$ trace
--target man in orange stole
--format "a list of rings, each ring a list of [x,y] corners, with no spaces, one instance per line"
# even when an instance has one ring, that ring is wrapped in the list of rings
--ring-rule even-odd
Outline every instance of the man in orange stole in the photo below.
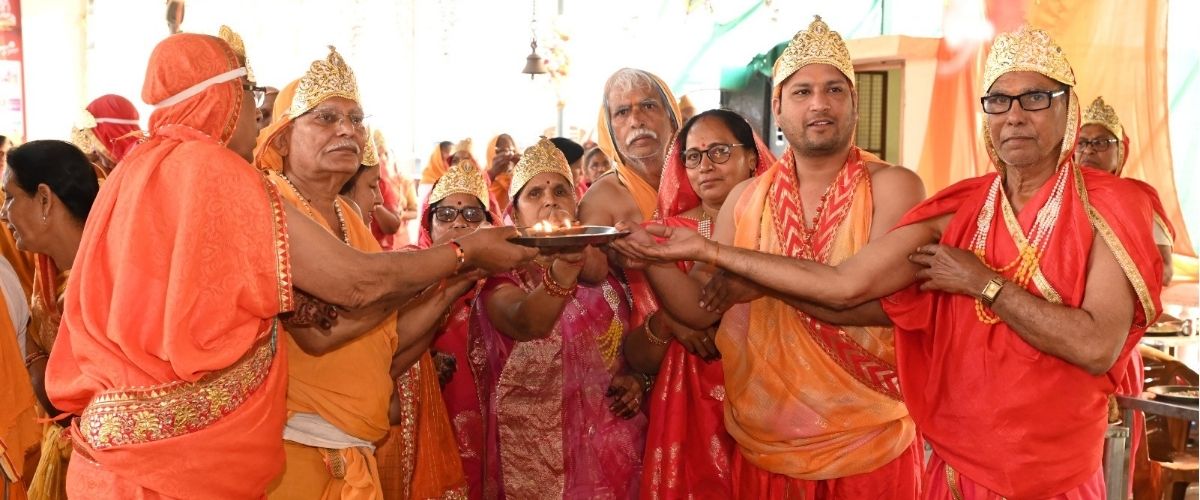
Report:
[[[286,374],[282,349],[277,349],[276,315],[291,308],[292,298],[282,204],[260,174],[247,164],[254,140],[256,115],[245,58],[218,37],[179,33],[160,42],[151,56],[141,97],[156,108],[150,119],[151,137],[128,156],[98,196],[89,217],[65,298],[62,329],[47,366],[48,393],[56,408],[81,416],[70,428],[75,449],[67,476],[68,494],[76,498],[258,498],[284,465],[278,437],[285,417],[283,402]]]
[[[283,434],[287,465],[284,472],[270,487],[269,498],[355,498],[381,495],[373,443],[386,436],[389,426],[387,410],[393,388],[389,367],[398,343],[394,311],[350,342],[317,351],[310,350],[289,326],[287,420]],[[264,171],[283,199],[350,246],[365,252],[381,252],[381,248],[354,208],[337,194],[341,186],[364,163],[378,164],[362,120],[359,92],[353,72],[331,46],[328,57],[314,62],[302,77],[284,87],[276,99],[272,123],[260,132],[254,164]]]
[[[288,325],[289,386],[287,392],[288,420],[283,432],[287,462],[284,473],[270,486],[269,498],[391,498],[383,488],[375,457],[375,443],[382,440],[389,431],[389,406],[396,388],[389,368],[407,371],[420,356],[428,394],[440,405],[441,398],[428,354],[429,328],[410,327],[424,341],[414,342],[412,335],[398,335],[395,305],[374,319],[356,318],[354,333],[314,344],[309,333]],[[283,199],[347,245],[363,252],[376,253],[383,251],[355,209],[338,195],[341,187],[363,166],[379,166],[375,146],[366,133],[355,74],[332,48],[326,59],[314,61],[305,75],[283,88],[276,100],[273,123],[260,133],[255,163],[279,191]],[[432,447],[452,460],[444,474],[452,478],[446,492],[465,485],[457,455],[452,447]],[[453,443],[453,435],[443,407],[439,415],[444,442]],[[423,318],[438,319],[452,297]],[[405,326],[420,322],[406,309]],[[426,425],[420,438],[432,435],[435,427]],[[437,469],[434,479],[441,479],[443,470]]]
[[[956,183],[910,211],[894,230],[835,267],[803,259],[770,259],[729,246],[714,246],[685,231],[654,228],[670,242],[643,251],[660,259],[691,258],[716,262],[718,266],[774,290],[839,309],[886,297],[881,303],[895,326],[896,358],[906,405],[933,452],[924,481],[925,499],[979,499],[1018,498],[1103,499],[1101,460],[1107,417],[1106,402],[1124,371],[1130,350],[1159,313],[1162,263],[1151,237],[1152,211],[1143,191],[1114,176],[1079,167],[1070,159],[1080,116],[1073,72],[1062,51],[1044,31],[1025,27],[997,37],[987,60],[983,89],[984,143],[998,172]]]
[[[39,441],[41,425],[37,423],[36,400],[26,366],[35,361],[36,357],[24,356],[21,347],[29,333],[22,330],[28,318],[28,309],[24,307],[24,297],[16,274],[6,260],[0,257],[0,315],[0,497],[16,500],[24,499],[29,480],[34,473],[33,464],[26,464],[27,450],[34,450]],[[26,318],[15,317],[10,312],[9,303],[18,306],[11,309],[24,314]]]
[[[582,224],[612,226],[619,222],[639,223],[654,219],[658,200],[658,189],[667,153],[666,149],[681,123],[676,101],[669,87],[658,77],[643,70],[624,68],[614,73],[606,82],[598,122],[599,147],[616,167],[595,180],[579,203],[578,218]],[[641,324],[648,315],[658,308],[653,292],[641,271],[628,270],[625,275],[634,297],[631,324]],[[606,260],[598,253],[588,259],[581,279],[589,282],[602,279],[607,273]]]

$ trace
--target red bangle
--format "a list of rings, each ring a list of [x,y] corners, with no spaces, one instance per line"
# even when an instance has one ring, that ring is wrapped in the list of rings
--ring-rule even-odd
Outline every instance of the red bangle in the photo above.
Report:
[[[465,252],[461,244],[456,241],[452,241],[447,244],[455,251],[456,261],[455,273],[462,269],[465,264],[466,260]]]
[[[26,368],[28,368],[35,362],[40,359],[48,358],[48,354],[40,351],[36,351],[31,353],[25,357],[24,363]]]

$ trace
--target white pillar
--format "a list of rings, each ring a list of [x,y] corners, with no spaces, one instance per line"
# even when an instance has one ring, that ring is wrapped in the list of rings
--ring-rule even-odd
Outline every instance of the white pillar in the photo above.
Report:
[[[26,128],[27,139],[69,139],[71,126],[86,103],[86,30],[87,0],[26,0],[21,2],[24,57]]]

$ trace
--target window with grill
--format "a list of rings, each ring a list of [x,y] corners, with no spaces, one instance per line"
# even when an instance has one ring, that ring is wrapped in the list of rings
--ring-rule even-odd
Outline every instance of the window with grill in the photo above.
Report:
[[[856,72],[856,85],[859,97],[858,118],[856,136],[856,145],[862,149],[872,152],[881,158],[885,157],[886,141],[888,72]]]

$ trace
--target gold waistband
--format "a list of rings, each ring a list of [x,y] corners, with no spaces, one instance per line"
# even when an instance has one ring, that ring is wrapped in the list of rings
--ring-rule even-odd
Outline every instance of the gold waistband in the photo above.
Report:
[[[116,446],[145,443],[183,435],[200,430],[236,410],[266,379],[276,353],[277,321],[272,321],[270,334],[261,339],[256,347],[236,363],[220,371],[211,373],[192,383],[180,381],[153,386],[105,391],[95,396],[85,409],[78,423],[80,434],[93,450],[101,450]]]

